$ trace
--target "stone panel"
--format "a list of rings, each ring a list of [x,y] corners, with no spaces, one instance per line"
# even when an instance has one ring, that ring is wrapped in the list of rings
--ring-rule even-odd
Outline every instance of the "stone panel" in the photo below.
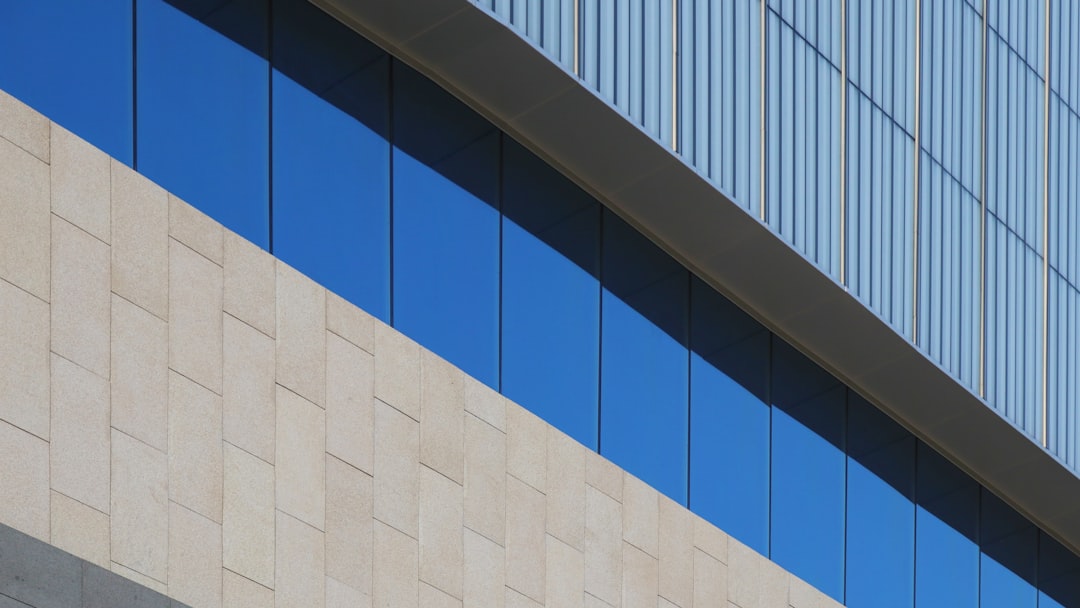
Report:
[[[512,476],[508,476],[506,490],[506,585],[542,604],[545,600],[546,576],[545,572],[546,562],[545,517],[546,507],[544,494]]]
[[[112,291],[163,319],[168,318],[169,256],[168,221],[168,198],[166,192],[154,183],[118,161],[113,160],[111,165],[112,225]]]
[[[504,541],[506,521],[506,453],[504,433],[470,414],[465,417],[465,458],[464,521],[466,527],[483,535],[501,545]]]
[[[335,334],[327,333],[326,367],[327,371],[326,404],[327,425],[326,450],[349,464],[370,474],[373,472],[374,410],[373,386],[374,360],[372,355]]]
[[[20,429],[0,421],[0,509],[0,522],[24,533],[43,540],[49,538],[50,517],[49,512],[49,446],[47,442]]]
[[[548,533],[562,540],[579,551],[583,549],[584,543],[586,470],[586,448],[555,428],[547,426],[547,514],[546,523]]]
[[[420,418],[421,446],[421,462],[460,484],[464,481],[463,433],[464,415],[464,389],[462,381],[463,373],[445,360],[425,349],[421,358],[421,407]]]
[[[110,491],[110,467],[109,386],[106,380],[59,356],[52,355],[52,421],[50,449],[50,487],[104,513],[109,513]]]
[[[220,267],[176,240],[169,240],[169,362],[171,368],[219,395],[222,391],[222,271]]]
[[[0,277],[46,301],[50,300],[50,185],[49,166],[31,154],[4,139],[0,139],[0,177],[0,243],[4,244],[0,249]]]
[[[374,330],[375,356],[375,370],[374,389],[375,397],[416,420],[420,418],[421,385],[420,380],[420,347],[413,341],[383,323],[376,323]]]
[[[222,527],[223,563],[225,567],[271,589],[274,585],[275,567],[275,509],[274,470],[272,466],[245,451],[226,443],[224,447],[224,499]]]
[[[276,608],[304,608],[325,606],[325,556],[323,532],[285,513],[277,511],[275,601]]]
[[[275,347],[274,340],[246,323],[226,314],[223,319],[223,436],[225,440],[270,463],[274,463],[276,423]]]
[[[88,233],[60,218],[54,216],[52,223],[51,347],[53,351],[106,379],[110,377],[110,267],[109,246]]]
[[[276,346],[277,382],[321,407],[325,404],[326,374],[326,356],[325,289],[282,262],[277,261],[277,321]]]
[[[169,384],[169,447],[168,451],[170,499],[216,522],[221,523],[223,474],[222,451],[222,409],[221,398],[204,387],[175,372],[171,372]]]
[[[419,571],[421,580],[458,599],[462,598],[463,560],[463,503],[462,488],[458,483],[423,465],[420,470],[419,539]]]
[[[52,125],[51,132],[51,205],[53,213],[63,218],[106,243],[110,242],[111,234],[110,192],[111,188],[111,160],[106,154],[58,125]]]
[[[590,485],[586,489],[586,530],[584,555],[585,563],[585,591],[615,607],[621,600],[622,575],[622,525],[621,505],[614,499]]]
[[[502,546],[476,532],[466,528],[464,532],[463,546],[464,556],[463,587],[463,601],[466,606],[486,606],[495,607],[503,605],[505,598],[504,590],[505,580],[505,551]]]
[[[418,545],[417,540],[377,520],[374,524],[373,538],[375,555],[380,556],[373,563],[373,605],[379,607],[416,608],[419,603]]]
[[[328,454],[326,460],[326,575],[340,583],[369,597],[372,588],[373,532],[373,486],[371,476]]]
[[[213,608],[222,607],[222,530],[219,524],[172,502],[169,514],[169,570],[168,593],[170,597],[191,606]]]
[[[376,401],[375,405],[374,518],[414,538],[418,537],[419,465],[419,426],[418,422],[381,401]]]
[[[8,282],[0,280],[0,419],[45,439],[49,439],[50,421],[50,309],[47,303]]]
[[[53,490],[51,494],[50,513],[51,525],[49,542],[56,547],[104,568],[108,568],[110,560],[109,549],[110,524],[108,515]]]
[[[113,561],[134,571],[163,583],[167,581],[169,525],[168,492],[168,466],[167,455],[121,432],[113,430],[111,444],[112,449],[111,550],[111,557]]]
[[[50,162],[50,131],[51,123],[47,118],[19,100],[4,91],[0,91],[0,137],[12,143],[33,155],[46,163]]]
[[[224,235],[223,304],[225,311],[271,337],[276,335],[276,263],[275,258],[255,245],[234,233],[226,231]]]
[[[169,194],[169,233],[173,238],[212,261],[220,267],[224,261],[223,226],[174,195]]]
[[[131,302],[114,295],[112,299],[112,329],[111,352],[112,363],[111,402],[111,426],[164,452],[167,448],[168,377],[168,327],[166,322]]]
[[[324,530],[325,510],[325,412],[318,406],[283,387],[277,386],[277,420],[275,470],[276,504],[278,509],[320,530]]]

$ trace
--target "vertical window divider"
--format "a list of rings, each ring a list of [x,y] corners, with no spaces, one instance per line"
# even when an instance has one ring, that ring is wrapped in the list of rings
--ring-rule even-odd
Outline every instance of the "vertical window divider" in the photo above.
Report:
[[[1044,449],[1048,448],[1048,382],[1049,360],[1049,339],[1048,335],[1049,317],[1049,173],[1050,161],[1049,157],[1050,85],[1051,72],[1050,65],[1051,7],[1051,0],[1045,0],[1044,7],[1045,14],[1044,55],[1045,78],[1044,83],[1043,160],[1042,227],[1043,249],[1043,286],[1042,345],[1043,353],[1041,376],[1041,412],[1042,416],[1041,433],[1041,444]]]
[[[678,79],[679,65],[678,61],[679,33],[680,29],[678,23],[680,17],[679,10],[679,0],[672,0],[672,79],[671,83],[672,91],[672,143],[671,145],[672,151],[678,153],[679,149],[679,141],[678,120],[679,112],[678,108],[679,100],[678,88],[679,78]]]
[[[847,146],[846,142],[847,132],[847,115],[848,111],[846,95],[847,85],[847,0],[841,0],[840,31],[841,51],[840,66],[840,85],[839,164],[839,278],[841,285],[847,287],[847,276],[846,243],[847,237],[846,214],[846,195],[847,189],[846,184],[847,166],[846,162]]]
[[[912,306],[911,317],[912,323],[911,338],[914,345],[919,346],[918,325],[919,281],[919,240],[920,202],[920,143],[921,105],[920,101],[921,63],[921,35],[922,5],[921,0],[915,0],[915,31],[914,51],[915,55],[914,84],[914,111],[913,142],[914,146],[913,171],[913,219],[912,236],[913,240],[912,295]]]
[[[987,240],[987,140],[986,136],[988,84],[987,72],[988,60],[988,0],[982,0],[982,63],[981,67],[982,91],[980,129],[981,138],[980,192],[981,219],[980,234],[980,272],[979,317],[978,394],[981,398],[985,398],[986,334],[987,330],[986,308]]]
[[[266,53],[267,71],[267,161],[268,170],[267,175],[267,245],[270,253],[274,254],[274,150],[273,143],[274,131],[273,126],[274,62],[274,35],[274,0],[268,0],[267,5]]]
[[[132,97],[132,152],[131,165],[133,169],[138,170],[138,56],[138,0],[131,0],[132,32],[131,48],[132,56],[131,72],[132,80],[132,89],[131,93]]]
[[[767,113],[766,115],[767,51],[766,36],[768,30],[766,20],[766,0],[760,0],[760,13],[759,22],[760,32],[759,41],[760,83],[759,111],[760,115],[759,136],[759,221],[767,222],[766,211],[766,176],[767,170],[766,163],[767,157],[766,150],[767,146],[766,131]]]

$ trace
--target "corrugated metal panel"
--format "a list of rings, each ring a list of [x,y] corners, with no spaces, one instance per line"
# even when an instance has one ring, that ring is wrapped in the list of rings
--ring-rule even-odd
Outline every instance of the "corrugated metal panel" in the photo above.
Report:
[[[911,336],[912,330],[914,243],[914,124],[912,119],[914,104],[914,3],[876,0],[872,2],[853,2],[848,5],[847,26],[848,39],[846,149],[846,195],[847,283],[852,292],[904,335]]]

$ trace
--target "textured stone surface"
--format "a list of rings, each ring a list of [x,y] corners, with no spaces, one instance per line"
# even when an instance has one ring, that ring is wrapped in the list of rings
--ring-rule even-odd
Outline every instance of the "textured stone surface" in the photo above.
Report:
[[[326,375],[326,355],[325,290],[294,269],[279,261],[277,265],[277,327],[276,342],[277,382],[316,404],[321,406],[325,404]]]
[[[466,528],[464,532],[463,544],[464,558],[463,581],[463,601],[466,606],[500,606],[504,603],[505,567],[505,551],[502,546],[476,532]]]
[[[373,533],[374,553],[380,557],[373,562],[373,605],[380,607],[411,608],[417,607],[419,602],[418,544],[416,540],[400,531],[376,520]]]
[[[276,550],[275,604],[277,608],[305,608],[325,605],[325,564],[324,533],[299,520],[279,511],[277,515]]]
[[[639,479],[627,473],[624,478],[623,491],[623,539],[653,557],[659,557],[659,499],[658,492]]]
[[[693,600],[694,606],[722,605],[727,599],[727,567],[714,557],[700,550],[694,550],[693,581]]]
[[[232,315],[271,337],[275,336],[276,328],[276,261],[270,254],[234,233],[226,231],[224,236],[223,301],[224,310]]]
[[[582,552],[549,534],[546,539],[546,589],[545,598],[547,606],[582,606],[584,593],[584,556]]]
[[[274,340],[256,329],[226,313],[223,320],[223,435],[225,440],[270,463],[274,463],[276,423],[275,347]]]
[[[168,218],[168,197],[164,190],[116,160],[111,163],[112,227],[112,291],[163,319],[168,317],[169,257]]]
[[[624,472],[605,458],[594,452],[589,451],[586,458],[587,484],[621,503],[623,490],[622,486],[623,482]]]
[[[729,599],[741,608],[771,608],[777,606],[786,606],[788,601],[789,575],[767,559],[741,543],[731,540],[729,544],[727,587]]]
[[[458,483],[423,465],[420,471],[419,540],[419,571],[421,580],[456,598],[462,598],[463,572],[463,507],[462,488]]]
[[[273,605],[275,594],[273,589],[265,587],[251,580],[225,569],[223,573],[223,606],[231,608],[265,608]]]
[[[499,393],[481,382],[466,375],[463,379],[464,385],[465,407],[466,411],[485,421],[500,430],[506,432],[506,413],[509,401]]]
[[[10,283],[0,280],[0,419],[45,439],[49,439],[50,417],[50,308],[48,304]]]
[[[51,493],[50,512],[51,525],[49,542],[56,547],[104,568],[108,567],[110,561],[109,548],[109,516],[78,501],[54,491]]]
[[[103,152],[58,125],[54,125],[51,130],[51,206],[53,213],[63,218],[106,243],[111,240],[111,224],[110,201],[111,179],[110,158]]]
[[[327,310],[326,315],[327,329],[370,354],[374,354],[374,326],[376,321],[371,315],[350,303],[343,298],[331,292],[327,292],[326,301]]]
[[[420,347],[414,342],[383,323],[376,323],[374,328],[375,364],[374,393],[379,400],[395,408],[417,421],[420,417],[420,397],[421,393],[420,374]]]
[[[222,526],[223,566],[271,589],[274,585],[275,559],[275,505],[274,470],[272,466],[256,457],[226,442],[224,449],[224,501]]]
[[[508,407],[507,412],[507,472],[543,493],[546,489],[547,469],[547,425],[532,413],[520,407]]]
[[[103,513],[109,513],[110,491],[110,459],[109,390],[107,381],[59,356],[52,355],[52,421],[50,449],[50,487]]]
[[[216,522],[221,522],[223,474],[222,453],[222,411],[221,398],[204,387],[175,372],[171,372],[169,383],[169,443],[168,450],[170,499]]]
[[[327,385],[326,390],[326,414],[327,418],[326,441],[326,451],[351,465],[370,474],[373,470],[374,413],[373,396],[374,359],[371,354],[335,334],[331,333],[327,335],[326,354]]]
[[[343,583],[327,575],[326,580],[326,608],[370,608],[372,604],[370,594],[366,594]]]
[[[504,433],[472,415],[467,415],[465,422],[465,457],[464,522],[466,527],[483,535],[500,544],[504,541],[506,514],[506,453]]]
[[[422,581],[419,587],[419,605],[423,608],[460,608],[462,605],[462,601]]]
[[[113,430],[111,442],[112,453],[111,544],[111,559],[119,564],[162,583],[167,582],[169,525],[168,492],[168,468],[167,455],[121,432]]]
[[[586,448],[558,430],[548,426],[547,431],[547,512],[546,523],[548,533],[552,535],[580,551],[584,544],[586,465]]]
[[[506,585],[540,603],[544,603],[546,582],[545,577],[546,556],[545,523],[545,496],[533,487],[513,477],[508,477],[506,489]]]
[[[463,450],[464,398],[463,373],[443,359],[425,350],[421,358],[421,411],[420,415],[421,449],[421,462],[460,484],[463,483],[464,465]]]
[[[373,553],[373,489],[371,476],[332,456],[326,456],[326,574],[340,583],[367,596],[371,594],[371,580]]]
[[[318,529],[324,529],[325,509],[325,412],[316,405],[279,385],[277,392],[277,426],[275,467],[277,508]]]
[[[659,563],[657,559],[631,544],[624,542],[622,553],[623,558],[622,565],[623,575],[622,594],[622,608],[652,608],[656,603],[658,592]]]
[[[169,515],[169,549],[168,568],[169,572],[168,593],[171,598],[192,606],[214,608],[222,606],[222,564],[221,525],[177,504],[171,503]]]
[[[171,368],[219,395],[222,390],[222,271],[220,267],[176,240],[169,240],[169,364]]]
[[[418,537],[419,464],[419,423],[389,405],[375,401],[374,517],[379,520],[414,538]]]
[[[49,446],[45,441],[20,429],[0,421],[0,509],[0,522],[39,539],[49,539]]]
[[[88,233],[60,218],[54,216],[52,221],[51,320],[51,345],[53,351],[106,379],[110,377],[110,265],[109,246]]]
[[[111,352],[112,365],[111,400],[111,423],[113,427],[162,451],[167,450],[168,376],[168,327],[166,322],[151,313],[124,299],[114,295],[112,299],[112,329]]]
[[[693,559],[693,544],[694,538],[693,515],[683,507],[661,494],[659,506],[659,535],[660,595],[682,608],[690,608],[692,601],[694,564]]]
[[[589,485],[586,489],[586,531],[584,555],[585,565],[585,591],[615,607],[621,600],[622,575],[622,517],[620,504],[611,497]]]
[[[173,238],[212,261],[219,267],[223,265],[224,255],[223,227],[203,213],[177,197],[169,194],[169,233]]]
[[[33,155],[46,163],[50,161],[50,121],[42,115],[4,91],[0,91],[0,138],[5,139]]]
[[[46,301],[50,299],[50,183],[49,167],[36,157],[6,140],[0,139],[0,177],[0,243],[4,244],[0,249],[0,277]]]

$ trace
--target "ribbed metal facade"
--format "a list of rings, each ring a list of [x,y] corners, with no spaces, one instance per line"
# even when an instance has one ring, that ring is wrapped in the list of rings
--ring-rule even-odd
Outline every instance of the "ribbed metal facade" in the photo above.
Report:
[[[1078,185],[1072,170],[1080,156],[1079,6],[1058,0],[896,0],[804,2],[781,0],[710,2],[703,0],[540,0],[536,1],[482,0],[478,3],[533,41],[596,92],[806,256],[963,384],[1074,469],[1078,466],[1076,394],[1080,268]]]

